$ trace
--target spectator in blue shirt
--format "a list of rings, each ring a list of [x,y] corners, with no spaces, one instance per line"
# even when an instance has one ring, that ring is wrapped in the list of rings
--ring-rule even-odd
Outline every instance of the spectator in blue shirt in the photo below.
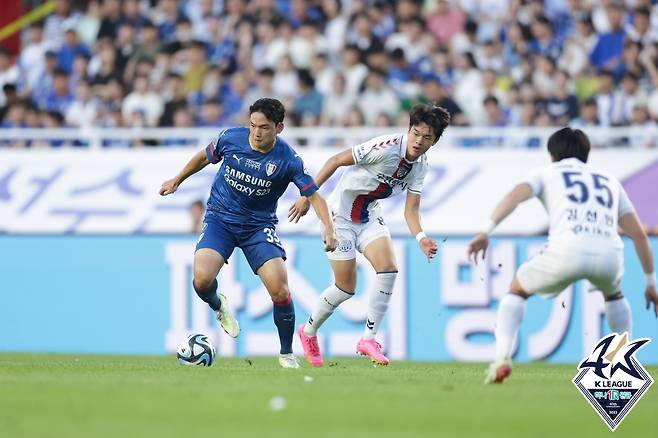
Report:
[[[54,77],[52,86],[48,93],[43,98],[40,102],[37,102],[38,107],[49,112],[57,112],[64,115],[74,100],[74,95],[70,92],[69,79],[69,74],[65,71],[61,69],[56,69],[54,73]]]
[[[221,127],[228,126],[228,121],[224,115],[224,111],[222,105],[215,99],[209,98],[204,102],[200,112],[200,116],[195,125],[202,127]]]
[[[322,112],[323,95],[315,89],[315,81],[310,72],[305,69],[299,69],[297,73],[298,77],[299,95],[295,98],[292,110],[299,118],[307,123],[318,123]]]
[[[604,69],[612,71],[616,78],[619,78],[623,72],[624,65],[622,56],[624,47],[625,35],[623,28],[624,11],[623,6],[614,3],[607,9],[607,14],[611,29],[610,32],[604,33],[600,35],[596,44],[590,55],[590,60],[595,67],[600,70]]]
[[[509,116],[508,111],[501,107],[498,100],[495,96],[491,95],[487,95],[483,101],[484,107],[486,114],[487,122],[487,126],[499,127],[503,127],[508,126],[509,122]]]
[[[80,41],[77,32],[71,28],[65,31],[64,44],[58,54],[58,67],[68,73],[72,71],[74,61],[77,55],[81,55],[89,58],[91,57],[91,53],[87,46]]]
[[[391,64],[388,73],[388,81],[390,85],[399,97],[402,99],[409,97],[407,91],[409,83],[417,80],[419,73],[418,69],[407,61],[403,48],[395,48],[390,55]]]
[[[249,80],[245,72],[235,72],[230,78],[230,85],[222,95],[221,102],[226,114],[227,119],[231,120],[231,124],[237,124],[241,123],[240,118],[242,116],[241,112],[244,102],[245,96],[249,90],[250,86]]]
[[[556,59],[561,55],[561,47],[560,43],[555,36],[550,20],[547,17],[539,15],[531,25],[531,31],[534,38],[529,45],[529,50],[535,54],[544,55]]]

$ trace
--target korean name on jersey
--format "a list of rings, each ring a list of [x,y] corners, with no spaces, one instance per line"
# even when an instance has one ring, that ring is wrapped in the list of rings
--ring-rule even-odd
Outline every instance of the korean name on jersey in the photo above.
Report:
[[[534,195],[541,201],[549,215],[549,246],[570,247],[576,245],[582,250],[595,250],[601,248],[622,248],[623,244],[617,232],[618,218],[635,210],[621,184],[617,179],[605,173],[594,170],[576,158],[568,158],[535,170],[524,179],[531,187]]]

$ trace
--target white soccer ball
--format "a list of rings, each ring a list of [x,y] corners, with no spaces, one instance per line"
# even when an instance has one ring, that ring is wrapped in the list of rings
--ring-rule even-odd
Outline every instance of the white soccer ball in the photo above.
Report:
[[[177,356],[180,366],[190,366],[199,365],[206,366],[210,366],[213,364],[215,357],[215,349],[210,340],[205,334],[191,334],[181,343],[177,350]]]

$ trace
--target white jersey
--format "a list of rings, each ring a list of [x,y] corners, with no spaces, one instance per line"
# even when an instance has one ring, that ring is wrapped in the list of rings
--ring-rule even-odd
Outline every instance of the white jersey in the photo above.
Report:
[[[356,164],[347,168],[342,175],[340,180],[327,202],[335,215],[356,223],[367,223],[370,219],[379,216],[379,200],[398,194],[404,190],[420,194],[423,186],[423,181],[428,169],[427,159],[424,154],[412,162],[405,159],[407,138],[407,134],[396,134],[377,137],[352,148],[353,157]]]
[[[629,212],[633,212],[634,208],[620,182],[615,178],[605,173],[590,169],[586,164],[575,158],[568,158],[541,168],[533,172],[523,180],[532,187],[533,195],[538,197],[548,212],[550,222],[549,235],[549,247],[558,248],[576,248],[583,252],[602,252],[622,248],[623,244],[617,232],[618,221],[620,217]]]

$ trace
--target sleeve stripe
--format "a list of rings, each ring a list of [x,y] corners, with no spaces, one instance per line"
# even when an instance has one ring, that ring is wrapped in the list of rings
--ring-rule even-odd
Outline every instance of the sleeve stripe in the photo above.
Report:
[[[210,144],[210,149],[212,154],[216,161],[219,161],[219,156],[217,156],[215,148],[213,144],[214,142]]]
[[[307,190],[315,185],[317,185],[315,181],[312,181],[311,183],[301,189],[300,191],[303,192]]]
[[[352,147],[351,149],[352,155],[354,159],[355,164],[359,162],[358,161],[357,157],[355,153],[355,147]]]
[[[214,160],[214,154],[213,156],[211,145],[210,145],[206,147],[206,156],[209,162],[213,164],[217,162]]]
[[[413,189],[408,189],[408,191],[414,193],[419,194],[423,193],[421,191],[411,190]]]

